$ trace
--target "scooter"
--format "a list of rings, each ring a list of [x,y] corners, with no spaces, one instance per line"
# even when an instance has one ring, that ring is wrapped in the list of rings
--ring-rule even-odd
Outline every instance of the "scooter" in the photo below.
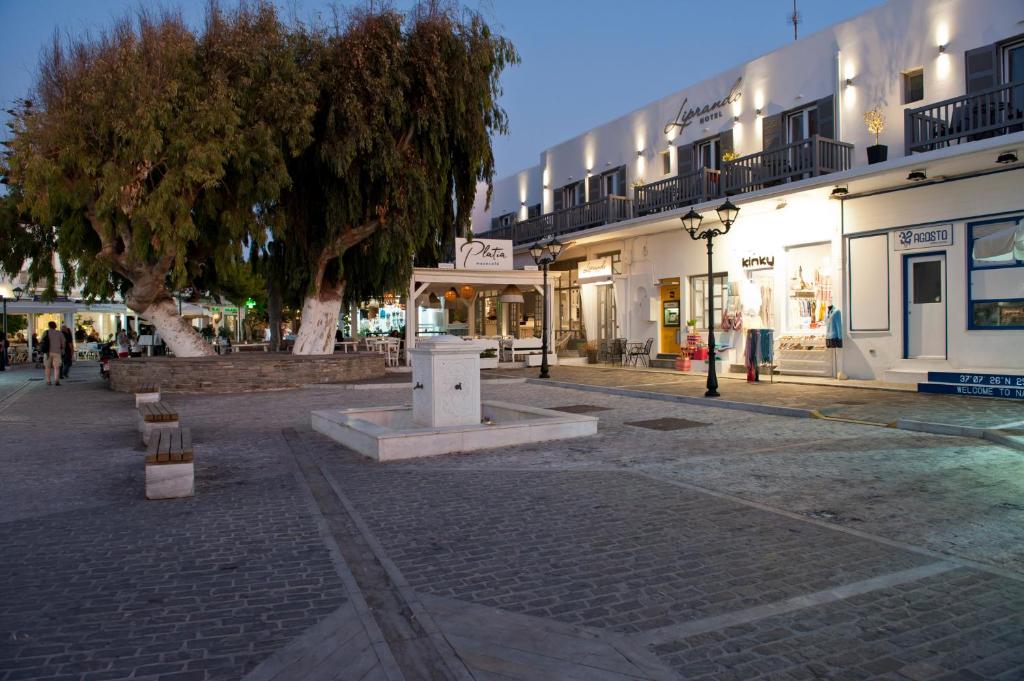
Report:
[[[113,349],[113,342],[101,344],[99,351],[100,355],[100,368],[102,379],[109,381],[110,379],[110,370],[109,361],[117,357],[117,353]]]

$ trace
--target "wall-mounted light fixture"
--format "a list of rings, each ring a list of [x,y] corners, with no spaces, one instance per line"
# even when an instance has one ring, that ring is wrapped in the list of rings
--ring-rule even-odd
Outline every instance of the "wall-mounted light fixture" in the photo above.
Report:
[[[733,118],[733,122],[736,123],[737,123],[740,121],[740,117],[737,115],[736,114]]]
[[[845,87],[852,87],[854,83],[853,78],[846,78],[845,81]]]
[[[907,180],[917,182],[927,180],[927,175],[925,169],[915,169],[910,172],[907,177]]]
[[[849,192],[848,187],[839,185],[841,186],[835,186],[830,195],[835,198],[839,198],[847,195]]]
[[[525,207],[527,205],[526,201],[521,201],[520,205],[521,207]]]
[[[542,188],[546,190],[549,189],[549,185],[545,184],[542,186],[544,187]]]
[[[587,175],[593,174],[592,173],[592,168],[587,168],[586,171]]]
[[[996,162],[1000,164],[1013,164],[1018,162],[1018,156],[1016,150],[1009,150],[1000,154],[997,158]]]
[[[755,110],[755,115],[758,116],[762,116],[762,109],[759,108]]]
[[[643,149],[636,151],[636,154],[638,158],[643,156],[644,152],[644,150]]]
[[[939,54],[944,54],[946,51],[947,45],[945,44],[941,44],[938,46],[938,50]]]

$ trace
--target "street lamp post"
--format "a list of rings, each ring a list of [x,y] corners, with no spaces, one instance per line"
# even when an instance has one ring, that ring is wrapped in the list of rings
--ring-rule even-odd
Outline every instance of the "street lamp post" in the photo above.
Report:
[[[539,379],[549,379],[548,352],[548,337],[549,331],[547,283],[548,268],[557,258],[564,246],[555,238],[543,246],[538,242],[531,246],[529,251],[536,264],[542,268],[543,274],[543,313],[542,336],[542,358]]]
[[[708,370],[705,397],[718,397],[718,383],[715,363],[714,308],[714,299],[713,238],[728,233],[738,214],[739,208],[728,199],[715,210],[724,229],[712,228],[699,229],[703,217],[691,208],[687,214],[680,218],[687,232],[693,240],[706,240],[707,246],[708,270],[707,288],[708,304]]]
[[[2,329],[2,337],[0,337],[0,371],[6,371],[8,360],[7,352],[8,348],[7,338],[8,336],[8,326],[7,305],[8,299],[5,294],[0,294],[0,299],[2,299],[3,318]],[[23,291],[20,287],[15,287],[12,292],[16,301],[21,299]]]

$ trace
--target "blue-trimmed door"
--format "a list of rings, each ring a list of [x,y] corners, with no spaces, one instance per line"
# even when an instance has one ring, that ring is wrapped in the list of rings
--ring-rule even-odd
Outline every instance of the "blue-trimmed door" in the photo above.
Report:
[[[947,316],[946,253],[904,255],[904,357],[911,359],[945,359],[947,355]]]

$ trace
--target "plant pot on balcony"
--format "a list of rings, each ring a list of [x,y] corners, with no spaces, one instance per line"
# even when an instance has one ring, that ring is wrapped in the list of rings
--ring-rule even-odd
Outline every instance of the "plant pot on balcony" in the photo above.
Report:
[[[871,164],[887,161],[887,145],[876,144],[866,148],[868,163]]]

